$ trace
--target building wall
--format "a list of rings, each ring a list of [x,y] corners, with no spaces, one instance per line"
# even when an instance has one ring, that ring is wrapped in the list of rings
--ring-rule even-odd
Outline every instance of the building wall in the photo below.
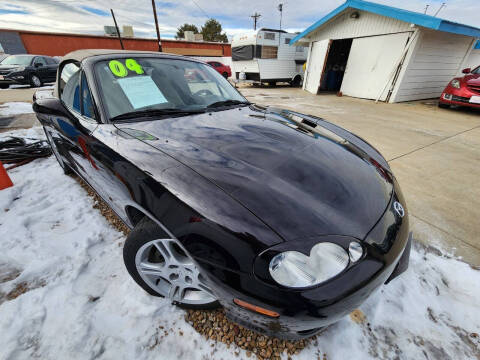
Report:
[[[421,29],[418,40],[409,59],[405,64],[391,98],[391,102],[396,102],[407,101],[439,97],[445,87],[451,79],[457,75],[466,59],[473,45],[474,39],[471,37],[431,30]]]
[[[101,49],[120,49],[119,39],[112,37],[89,35],[46,33],[27,31],[13,31],[0,29],[0,36],[6,36],[13,33],[18,33],[25,49],[26,53],[54,56],[62,56],[69,52],[76,50],[92,48]],[[162,39],[162,43],[163,51],[176,54],[200,56],[231,56],[230,44],[198,42],[191,42]],[[126,50],[158,51],[157,41],[153,39],[129,38],[131,39],[122,39]]]
[[[310,34],[307,39],[311,41],[316,41],[326,39],[339,39],[360,37],[408,31],[412,31],[410,24],[398,20],[367,12],[350,9],[336,16],[318,30]],[[351,18],[350,15],[354,12],[358,12],[360,16],[356,19]]]
[[[0,43],[2,47],[5,54],[20,54],[25,53],[25,49],[20,36],[19,32],[15,31],[9,32],[0,32]]]
[[[477,67],[480,66],[480,49],[473,49],[465,63],[462,67],[465,68],[469,67],[472,68],[472,69]]]

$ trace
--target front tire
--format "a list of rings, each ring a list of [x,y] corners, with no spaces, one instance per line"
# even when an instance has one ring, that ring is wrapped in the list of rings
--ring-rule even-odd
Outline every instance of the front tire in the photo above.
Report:
[[[449,109],[450,107],[450,105],[439,102],[438,105],[439,108],[445,109]]]
[[[213,309],[220,306],[214,295],[205,283],[205,279],[192,259],[178,241],[169,237],[158,225],[145,216],[135,227],[126,239],[123,251],[124,262],[128,272],[136,283],[151,295],[168,298],[176,305],[188,309]]]
[[[33,87],[40,87],[42,86],[42,82],[40,78],[36,74],[32,74],[30,77],[30,86]]]

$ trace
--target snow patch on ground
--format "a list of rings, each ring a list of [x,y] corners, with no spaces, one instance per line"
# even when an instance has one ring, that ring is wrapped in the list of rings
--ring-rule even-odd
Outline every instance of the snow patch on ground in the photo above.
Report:
[[[0,107],[0,116],[13,115],[23,114],[28,113],[33,113],[32,104],[27,102],[6,102],[8,103],[1,104]]]
[[[35,357],[43,359],[234,359],[234,351],[240,351],[239,357],[246,358],[246,351],[205,340],[183,320],[184,313],[165,300],[149,296],[131,280],[124,267],[122,257],[123,234],[118,232],[92,207],[93,202],[74,179],[63,174],[53,156],[40,159],[9,172],[15,186],[0,192],[0,316],[0,359],[29,359]],[[327,359],[471,359],[480,358],[480,343],[477,335],[480,331],[480,312],[477,307],[480,296],[480,272],[466,264],[416,244],[412,249],[410,266],[406,273],[380,289],[360,307],[366,319],[347,317],[329,328],[294,359],[316,359],[326,354]],[[9,135],[43,138],[41,127],[4,134]]]

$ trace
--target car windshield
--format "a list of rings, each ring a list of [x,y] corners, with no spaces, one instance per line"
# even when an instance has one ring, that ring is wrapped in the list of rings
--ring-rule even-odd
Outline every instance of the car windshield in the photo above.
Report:
[[[150,113],[154,115],[163,112],[172,114],[176,111],[181,112],[198,112],[212,107],[232,106],[249,103],[231,84],[209,65],[188,60],[146,57],[132,57],[130,58],[118,58],[98,62],[94,68],[99,89],[109,118],[127,118],[130,113],[132,117]]]
[[[11,55],[13,56],[9,56],[2,60],[1,64],[4,65],[22,65],[26,66],[30,64],[32,60],[33,56],[21,56]]]

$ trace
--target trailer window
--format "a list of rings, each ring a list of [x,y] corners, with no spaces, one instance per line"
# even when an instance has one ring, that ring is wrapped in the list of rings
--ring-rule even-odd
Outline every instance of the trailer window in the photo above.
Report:
[[[278,48],[275,46],[262,46],[261,54],[261,58],[264,59],[276,59],[277,57]]]
[[[296,52],[304,52],[306,48],[307,47],[301,46],[296,46]]]
[[[248,46],[243,46],[233,47],[232,50],[232,61],[252,60],[254,57],[254,45],[246,45]]]
[[[291,38],[285,38],[285,42],[283,43],[288,44],[289,44],[291,40]]]
[[[269,40],[275,40],[275,33],[266,32],[265,34],[264,32],[264,39]]]

